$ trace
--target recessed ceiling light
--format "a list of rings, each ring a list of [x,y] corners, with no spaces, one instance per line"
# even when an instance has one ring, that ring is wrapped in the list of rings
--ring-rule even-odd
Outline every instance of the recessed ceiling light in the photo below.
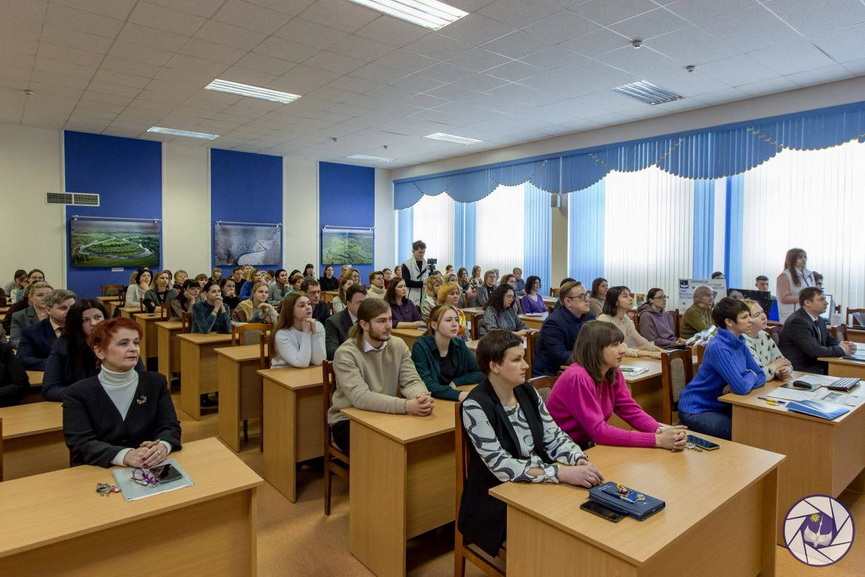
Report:
[[[204,88],[207,89],[232,94],[264,100],[282,103],[290,103],[300,98],[300,95],[277,91],[259,87],[224,80],[216,79]]]
[[[424,137],[426,138],[443,141],[459,144],[468,145],[483,142],[480,140],[458,136],[445,133],[435,133]]]
[[[349,159],[370,161],[387,162],[392,162],[396,159],[382,157],[359,154],[356,154],[345,157]]]
[[[183,130],[154,126],[153,126],[146,131],[147,132],[195,138],[209,140],[213,140],[218,139],[219,135],[204,133]]]
[[[353,2],[432,30],[438,30],[468,15],[468,13],[444,3],[433,0],[350,0]]]
[[[646,81],[637,82],[613,88],[611,90],[651,105],[656,105],[683,99],[684,97]]]

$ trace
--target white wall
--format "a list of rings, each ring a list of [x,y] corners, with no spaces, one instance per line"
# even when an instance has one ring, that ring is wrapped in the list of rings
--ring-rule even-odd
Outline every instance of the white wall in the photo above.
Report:
[[[62,133],[57,130],[33,128],[0,123],[0,232],[0,281],[4,285],[12,280],[15,269],[41,268],[45,273],[47,280],[57,288],[65,286],[64,206],[60,205],[48,205],[45,201],[45,192],[63,192],[61,155]]]
[[[163,143],[163,189],[162,196],[164,268],[174,271],[182,268],[192,277],[200,273],[211,274],[211,252],[210,170],[208,149],[171,143]]]
[[[396,249],[396,215],[393,205],[393,191],[391,171],[382,169],[375,169],[375,253],[374,258],[375,270],[381,270],[385,268],[393,268],[397,262]]]
[[[318,176],[318,161],[288,159],[283,157],[283,213],[282,217],[283,227],[283,268],[290,271],[296,268],[302,271],[305,264],[310,263],[316,265],[317,274],[322,274],[319,266],[320,250]]]

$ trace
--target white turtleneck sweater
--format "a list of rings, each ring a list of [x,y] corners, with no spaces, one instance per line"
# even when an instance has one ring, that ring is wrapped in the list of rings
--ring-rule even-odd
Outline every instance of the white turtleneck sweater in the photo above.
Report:
[[[137,389],[139,376],[137,371],[133,369],[123,372],[111,371],[103,366],[98,376],[99,382],[117,409],[123,420],[125,420]],[[124,466],[124,457],[132,448],[125,448],[118,452],[112,461],[113,465]],[[169,453],[171,452],[171,444],[165,441],[160,441],[166,448]]]

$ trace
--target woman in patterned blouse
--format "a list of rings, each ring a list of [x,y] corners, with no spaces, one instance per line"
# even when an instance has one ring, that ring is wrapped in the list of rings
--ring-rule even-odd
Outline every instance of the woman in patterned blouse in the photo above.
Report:
[[[761,366],[767,381],[777,378],[784,381],[792,375],[792,363],[784,357],[773,339],[769,336],[765,330],[767,326],[768,320],[764,310],[760,304],[754,301],[746,301],[750,310],[752,321],[751,329],[743,335],[747,346],[756,362]]]
[[[489,495],[489,489],[504,482],[515,481],[538,483],[565,483],[589,488],[602,482],[603,478],[597,467],[589,462],[582,450],[556,425],[535,389],[525,381],[526,362],[520,337],[504,330],[493,330],[478,343],[477,359],[480,370],[486,377],[468,396],[462,406],[465,431],[474,449],[470,451],[468,474],[460,506],[459,527],[467,543],[474,543],[491,555],[496,556],[506,537],[506,504]]]

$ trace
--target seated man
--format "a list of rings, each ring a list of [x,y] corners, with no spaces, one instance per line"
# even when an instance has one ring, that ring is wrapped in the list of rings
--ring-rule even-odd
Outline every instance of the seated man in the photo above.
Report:
[[[67,312],[75,302],[76,296],[72,291],[58,289],[50,292],[45,299],[48,315],[45,319],[23,329],[17,351],[18,359],[26,370],[44,371],[47,360],[53,345],[64,329]]]
[[[321,287],[319,282],[315,279],[304,280],[301,286],[301,290],[306,293],[309,299],[309,303],[313,310],[313,318],[324,325],[330,314],[327,303],[321,300]]]
[[[357,324],[351,329],[351,338],[342,344],[336,352],[333,366],[336,379],[336,388],[327,417],[335,444],[346,453],[350,452],[349,418],[340,410],[351,407],[392,414],[412,414],[418,416],[429,416],[432,412],[434,401],[415,368],[409,348],[400,338],[391,339],[392,322],[390,305],[381,299],[367,299],[357,308]]]
[[[838,357],[849,355],[856,350],[856,344],[849,341],[840,342],[828,333],[827,321],[819,316],[826,311],[828,304],[821,288],[814,287],[805,287],[798,294],[800,307],[788,317],[784,324],[780,338],[779,347],[784,356],[791,361],[794,370],[820,374],[827,374],[827,363],[816,360],[820,357]]]
[[[11,347],[4,343],[0,343],[0,407],[17,405],[29,392],[29,378],[24,368],[16,357]]]
[[[328,318],[325,323],[326,339],[326,351],[328,360],[333,360],[336,351],[340,345],[348,339],[349,332],[352,327],[357,321],[357,312],[360,305],[367,297],[367,290],[358,284],[349,287],[346,293],[346,308]]]
[[[579,283],[575,281],[566,283],[560,287],[559,295],[562,306],[550,314],[542,325],[536,346],[532,367],[532,376],[539,376],[544,375],[553,376],[558,374],[561,366],[570,364],[570,359],[574,345],[580,330],[584,324],[595,317],[589,313],[589,298],[586,289]]]

